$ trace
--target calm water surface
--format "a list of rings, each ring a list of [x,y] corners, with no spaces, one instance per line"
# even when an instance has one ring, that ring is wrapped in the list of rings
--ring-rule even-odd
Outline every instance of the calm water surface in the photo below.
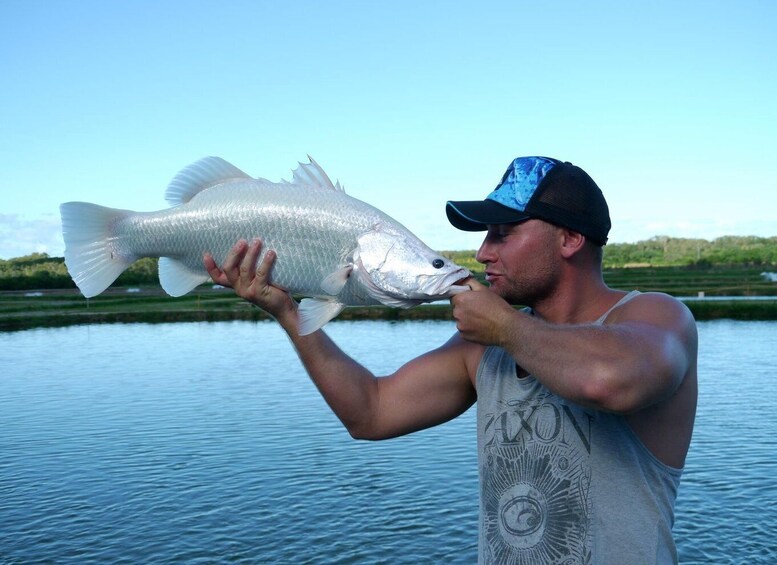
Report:
[[[84,326],[0,334],[0,531],[0,563],[473,563],[477,558],[477,473],[474,410],[443,426],[403,438],[377,443],[355,442],[344,432],[304,373],[285,336],[273,323],[237,323]],[[683,563],[777,563],[777,397],[774,382],[777,359],[777,323],[701,322],[700,404],[695,435],[678,500],[675,530]],[[329,333],[349,352],[377,373],[392,371],[402,361],[444,342],[455,330],[449,322],[338,322],[328,325]]]

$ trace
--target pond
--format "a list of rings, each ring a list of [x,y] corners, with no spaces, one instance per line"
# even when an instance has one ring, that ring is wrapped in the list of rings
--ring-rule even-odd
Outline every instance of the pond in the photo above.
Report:
[[[0,563],[474,563],[477,555],[477,467],[474,409],[445,425],[410,436],[377,443],[352,441],[306,377],[284,333],[272,322],[206,323],[95,325],[0,334],[0,548]],[[700,322],[700,398],[696,429],[677,503],[675,531],[682,563],[772,563],[777,556],[777,396],[773,379],[777,362],[777,323],[773,322]],[[406,359],[443,343],[456,330],[451,322],[338,321],[326,328],[342,347],[376,373],[390,372]]]

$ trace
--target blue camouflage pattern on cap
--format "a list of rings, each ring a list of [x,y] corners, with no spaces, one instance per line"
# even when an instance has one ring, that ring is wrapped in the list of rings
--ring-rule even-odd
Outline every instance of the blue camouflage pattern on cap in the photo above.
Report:
[[[508,168],[499,184],[486,198],[515,210],[524,212],[528,203],[546,174],[559,162],[545,157],[519,157],[514,160]]]

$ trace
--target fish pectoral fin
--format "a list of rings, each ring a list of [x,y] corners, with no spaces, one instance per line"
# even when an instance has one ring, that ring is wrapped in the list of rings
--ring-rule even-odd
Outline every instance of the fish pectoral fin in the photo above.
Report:
[[[198,271],[192,269],[180,261],[167,257],[163,257],[159,259],[159,275],[160,283],[164,290],[170,295],[175,297],[182,296],[186,294],[201,284],[211,280],[209,275],[204,270]]]
[[[326,293],[334,296],[338,295],[347,282],[353,270],[353,265],[347,265],[327,275],[322,281],[320,286]]]
[[[333,300],[329,300],[314,298],[304,298],[300,303],[299,312],[299,326],[298,331],[299,335],[307,335],[314,332],[322,327],[328,322],[335,317],[345,308],[345,304]]]

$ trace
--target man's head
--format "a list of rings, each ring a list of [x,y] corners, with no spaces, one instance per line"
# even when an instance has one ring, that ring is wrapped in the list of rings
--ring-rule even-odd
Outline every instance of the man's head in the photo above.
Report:
[[[512,162],[495,189],[483,201],[449,201],[445,207],[449,221],[459,229],[467,231],[484,231],[491,225],[518,223],[531,218],[537,219],[583,234],[587,240],[599,246],[605,245],[611,225],[608,206],[600,189],[587,173],[575,165],[544,157],[519,157]]]

